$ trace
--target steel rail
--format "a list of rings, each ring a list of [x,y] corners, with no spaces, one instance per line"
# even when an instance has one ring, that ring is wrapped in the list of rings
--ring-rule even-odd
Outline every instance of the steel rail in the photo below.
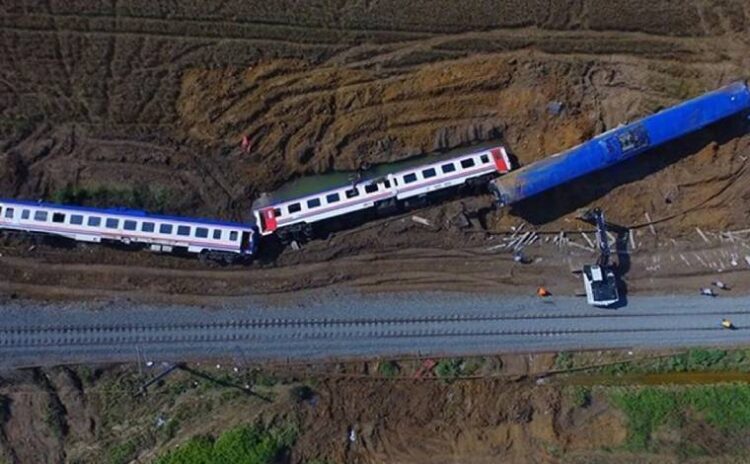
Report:
[[[750,309],[722,311],[714,310],[697,313],[693,312],[662,312],[633,314],[629,313],[562,313],[503,315],[486,314],[482,315],[459,314],[402,318],[396,317],[374,318],[295,318],[283,319],[277,318],[255,319],[246,319],[223,321],[168,324],[100,324],[80,325],[66,324],[59,326],[20,326],[0,327],[0,337],[4,334],[64,333],[109,332],[136,332],[178,330],[218,330],[252,328],[279,328],[336,327],[405,324],[506,321],[523,320],[590,319],[669,317],[722,316],[750,315]]]
[[[354,330],[342,332],[319,332],[255,333],[251,332],[207,333],[188,334],[182,333],[132,334],[103,334],[99,333],[69,334],[39,338],[15,337],[0,339],[0,350],[7,348],[50,346],[80,346],[122,344],[201,343],[212,342],[229,342],[262,340],[345,339],[453,337],[510,336],[561,336],[591,334],[608,334],[670,332],[701,332],[726,330],[720,327],[706,326],[704,327],[656,327],[636,328],[548,329],[480,329],[442,328],[411,329],[397,328],[378,330]],[[738,328],[737,331],[750,331],[750,328]]]

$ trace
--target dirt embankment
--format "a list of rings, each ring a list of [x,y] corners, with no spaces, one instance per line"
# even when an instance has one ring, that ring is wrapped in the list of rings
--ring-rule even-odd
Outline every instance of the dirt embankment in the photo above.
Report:
[[[429,372],[414,380],[422,361],[401,361],[397,380],[383,378],[376,373],[378,363],[347,363],[332,365],[285,367],[261,371],[243,368],[230,374],[216,369],[213,365],[191,367],[201,375],[178,371],[151,388],[146,396],[135,395],[140,385],[153,372],[127,368],[63,368],[18,372],[0,379],[0,397],[3,413],[0,417],[0,455],[10,463],[107,462],[111,463],[146,462],[192,436],[202,434],[214,435],[235,425],[251,423],[296,423],[300,432],[288,462],[358,462],[449,463],[457,460],[476,462],[556,462],[560,456],[577,457],[595,456],[603,446],[617,447],[626,440],[625,416],[610,407],[605,397],[594,395],[588,405],[577,404],[567,387],[536,384],[528,377],[553,368],[553,355],[514,355],[484,359],[481,368],[499,377],[452,381],[439,379]],[[313,399],[299,402],[290,392],[299,378],[312,375]],[[246,395],[231,386],[250,382],[256,395]]]
[[[14,3],[2,6],[0,86],[1,117],[0,194],[31,199],[105,187],[118,193],[111,202],[132,201],[171,212],[247,220],[252,198],[297,176],[404,158],[416,154],[460,147],[487,140],[502,140],[523,165],[575,144],[603,130],[741,77],[750,69],[748,8],[740,1],[669,3],[569,1],[493,4],[477,0],[458,9],[454,3],[333,2],[320,5],[270,5],[265,2],[227,2],[213,8],[202,4],[125,1],[112,5]],[[187,261],[97,249],[28,252],[30,245],[9,241],[4,255],[24,258],[0,267],[7,293],[36,297],[131,295],[145,288],[190,299],[198,293],[219,297],[361,281],[374,292],[389,285],[360,262],[382,262],[395,281],[412,282],[411,289],[444,288],[471,290],[488,286],[501,292],[518,285],[513,269],[476,254],[485,237],[464,235],[442,228],[434,233],[396,219],[385,225],[366,226],[296,254],[285,252],[255,265],[250,281]],[[692,231],[747,227],[750,207],[746,166],[750,139],[736,120],[658,150],[650,156],[567,187],[508,212],[490,211],[488,197],[464,202],[490,230],[505,230],[525,219],[549,229],[572,228],[571,211],[595,203],[603,206],[612,222],[628,226],[644,222],[646,213],[658,220],[659,238],[641,248],[643,254],[662,248],[668,238],[698,239]],[[461,209],[461,203],[451,202],[423,214],[441,225]],[[155,267],[159,278],[144,278],[140,266]],[[245,134],[252,142],[247,154],[237,145]],[[455,278],[457,266],[472,274],[466,279]],[[546,267],[539,273],[559,274],[560,269]]]
[[[107,5],[13,3],[2,7],[2,116],[4,168],[2,194],[32,197],[46,196],[66,186],[157,184],[170,190],[170,210],[242,218],[254,196],[296,176],[333,169],[353,169],[363,162],[381,162],[501,137],[523,164],[550,154],[611,126],[745,75],[748,68],[748,16],[743,2],[690,2],[678,5],[633,1],[615,6],[593,1],[494,5],[479,0],[458,9],[454,3],[331,2],[320,6],[230,2],[212,9],[199,3],[123,2]],[[682,162],[680,171],[704,171],[702,164],[689,159]],[[243,134],[251,137],[252,150],[247,154],[236,148]],[[547,104],[553,100],[564,104],[562,115],[548,114]]]

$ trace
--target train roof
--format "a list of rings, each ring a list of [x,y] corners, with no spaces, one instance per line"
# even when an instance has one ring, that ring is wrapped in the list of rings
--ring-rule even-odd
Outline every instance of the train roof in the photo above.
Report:
[[[268,206],[291,201],[333,190],[351,186],[356,172],[350,171],[338,171],[329,173],[295,179],[273,192],[264,194],[255,200],[252,206],[253,210]],[[451,150],[447,152],[428,155],[422,155],[394,162],[375,165],[364,171],[357,184],[364,184],[414,167],[428,165],[451,159],[471,155],[503,145],[498,142],[479,144],[471,147]]]
[[[41,207],[51,208],[70,211],[75,211],[100,214],[116,215],[125,217],[144,218],[148,218],[156,220],[166,220],[218,226],[246,228],[254,226],[254,222],[247,224],[226,221],[222,221],[200,218],[153,214],[142,210],[126,208],[99,208],[68,205],[50,202],[23,200],[0,198],[0,203],[12,204],[20,206]]]

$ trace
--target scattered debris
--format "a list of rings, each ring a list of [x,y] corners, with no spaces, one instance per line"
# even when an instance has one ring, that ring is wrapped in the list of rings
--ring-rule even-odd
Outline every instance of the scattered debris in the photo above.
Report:
[[[291,248],[295,251],[297,251],[301,248],[299,244],[296,240],[293,240],[290,244]]]
[[[420,378],[427,373],[432,371],[432,370],[438,363],[433,359],[426,359],[422,364],[413,377],[416,379]]]
[[[35,250],[36,249],[36,245],[31,245],[27,250],[27,252],[31,252]]]
[[[543,287],[539,287],[537,290],[537,295],[540,297],[546,297],[551,296],[551,294],[547,289]]]
[[[353,427],[352,426],[349,430],[348,437],[349,441],[353,443],[354,442],[356,441],[356,433]]]
[[[468,217],[465,212],[461,211],[450,221],[452,225],[460,229],[466,229],[471,227],[471,223]]]
[[[581,235],[585,240],[588,244],[589,247],[594,248],[594,244],[592,240],[583,232],[581,232]]]
[[[566,244],[570,246],[572,246],[588,251],[593,252],[596,250],[592,247],[588,247],[584,245],[572,241],[568,241]]]
[[[248,153],[250,149],[251,146],[250,139],[247,135],[244,135],[242,139],[241,146],[242,150],[246,153]]]
[[[700,290],[700,294],[704,296],[706,296],[715,297],[716,295],[712,288],[701,288]]]
[[[631,250],[635,250],[636,249],[636,245],[634,236],[636,231],[635,231],[631,229],[631,230],[628,231],[629,242],[630,241]]]
[[[525,225],[525,223],[521,223],[521,225],[517,227],[512,227],[513,232],[510,237],[510,239],[514,239],[520,232],[524,227]]]
[[[704,233],[699,227],[696,227],[696,231],[703,240],[708,244],[712,243],[710,241]]]
[[[559,115],[563,112],[564,108],[564,103],[559,101],[552,101],[547,104],[547,109],[548,113],[555,116]]]
[[[649,227],[649,229],[653,235],[656,235],[656,230],[654,226],[650,216],[648,212],[645,212],[645,216]]]
[[[721,281],[716,281],[711,284],[723,290],[730,290],[729,286],[726,285],[726,284]]]
[[[731,320],[724,318],[726,319],[722,319],[721,324],[722,327],[726,329],[732,330],[736,328]]]
[[[420,216],[415,215],[411,217],[411,220],[416,223],[429,227],[432,227],[432,223],[428,220]]]

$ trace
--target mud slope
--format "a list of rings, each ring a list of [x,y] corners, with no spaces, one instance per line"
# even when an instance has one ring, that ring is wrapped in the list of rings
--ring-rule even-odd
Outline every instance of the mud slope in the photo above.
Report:
[[[474,0],[459,7],[455,2],[334,1],[315,4],[291,2],[150,2],[126,0],[112,3],[8,1],[0,5],[0,194],[26,198],[53,197],[66,188],[117,191],[110,201],[134,200],[156,210],[246,220],[252,199],[294,177],[386,161],[493,140],[503,140],[524,165],[616,125],[750,74],[750,11],[744,1],[628,2],[571,1],[493,2]],[[750,139],[736,120],[656,152],[647,160],[584,182],[508,213],[489,212],[485,223],[494,230],[518,223],[518,216],[549,227],[565,226],[568,212],[594,202],[604,205],[614,223],[635,224],[649,217],[669,219],[660,225],[661,234],[684,234],[695,229],[741,228],[750,224],[747,164]],[[315,252],[279,263],[318,262],[369,250],[396,249],[403,244],[456,247],[454,238],[427,244],[420,228],[396,228],[378,235],[376,249],[358,241],[340,244],[327,259]],[[192,267],[184,263],[139,257],[114,262]],[[237,146],[244,135],[250,136],[253,148],[246,153]],[[554,115],[547,107],[551,101],[562,103],[563,112]],[[109,262],[109,253],[94,252],[93,262]],[[437,217],[457,210],[459,204],[447,204]]]

